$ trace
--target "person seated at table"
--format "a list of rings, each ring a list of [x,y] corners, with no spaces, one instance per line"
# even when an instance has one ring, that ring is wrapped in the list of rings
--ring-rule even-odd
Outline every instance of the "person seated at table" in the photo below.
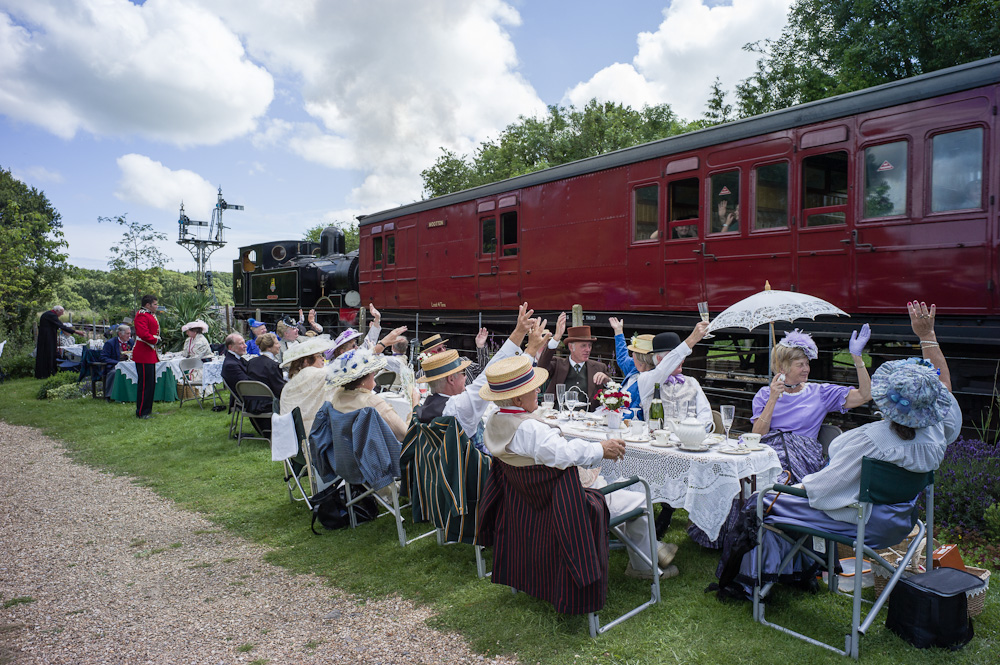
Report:
[[[962,419],[960,408],[951,391],[950,372],[934,334],[935,306],[915,301],[907,304],[912,330],[919,339],[923,357],[886,362],[877,369],[872,380],[871,394],[884,419],[842,433],[830,444],[830,462],[826,467],[802,478],[800,486],[806,490],[808,499],[785,493],[771,501],[764,523],[805,526],[845,535],[856,534],[857,509],[853,505],[859,498],[862,459],[866,457],[891,463],[913,472],[923,473],[938,469],[949,445],[959,436]],[[916,522],[915,500],[902,504],[874,505],[865,517],[865,543],[875,549],[894,546],[905,538]],[[756,551],[735,544],[741,534],[733,534],[719,567],[721,596],[748,597],[756,577]],[[764,583],[781,580],[813,584],[816,572],[806,557],[800,554],[784,571],[776,567],[791,547],[770,531],[764,531]],[[746,510],[756,511],[756,496],[746,503]]]
[[[279,339],[279,350],[278,357],[280,363],[284,360],[284,355],[288,348],[299,343],[300,330],[288,319],[283,319],[276,324],[276,332]]]
[[[608,484],[594,467],[603,459],[620,460],[625,454],[625,443],[618,439],[591,441],[579,438],[565,439],[558,428],[536,418],[534,414],[538,407],[538,389],[548,378],[548,372],[540,367],[534,369],[529,355],[518,355],[493,362],[484,371],[487,381],[480,390],[480,398],[493,402],[500,408],[488,417],[484,431],[484,443],[492,456],[511,466],[543,465],[560,469],[577,466],[583,486],[598,489]],[[604,497],[612,518],[645,505],[644,493],[621,489]],[[641,551],[650,552],[648,517],[643,516],[623,524],[626,537]],[[677,567],[671,564],[677,548],[658,543],[658,562],[660,580],[678,575]],[[655,574],[653,568],[628,548],[629,562],[625,572],[627,576],[649,579]]]
[[[402,440],[405,436],[412,413],[412,403],[404,418],[381,396],[374,393],[376,373],[385,368],[387,359],[366,349],[353,349],[335,358],[327,369],[327,383],[335,388],[329,401],[332,407],[340,413],[349,413],[367,407],[373,407],[391,429],[397,440]]]
[[[280,363],[280,368],[286,368],[289,377],[281,392],[280,403],[280,413],[289,414],[295,407],[299,407],[306,434],[310,431],[316,415],[323,404],[331,399],[335,388],[328,384],[324,354],[331,346],[331,341],[323,337],[317,337],[289,347]]]
[[[551,375],[553,385],[565,384],[567,391],[576,388],[589,399],[588,409],[596,408],[601,405],[596,396],[599,391],[610,379],[608,367],[602,362],[590,359],[593,343],[597,338],[592,336],[590,326],[570,327],[566,339],[566,345],[570,353],[569,358],[553,356],[566,329],[566,315],[563,311],[558,317],[554,335],[543,350],[537,364]]]
[[[486,375],[482,373],[468,385],[465,371],[472,361],[460,357],[456,350],[447,350],[422,359],[423,376],[418,381],[429,384],[431,394],[416,411],[416,416],[419,421],[426,424],[441,416],[454,416],[465,431],[470,440],[480,451],[489,454],[482,441],[482,419],[489,405],[488,401],[481,397],[480,390],[486,383]],[[521,344],[528,332],[535,331],[524,352],[531,359],[549,338],[543,321],[531,319],[532,312],[525,303],[519,306],[516,326],[504,344],[487,364],[487,368],[499,360],[521,354]]]
[[[182,332],[188,336],[184,343],[182,354],[183,358],[203,358],[213,355],[212,349],[210,344],[205,336],[209,328],[208,324],[201,320],[197,320],[182,325]]]
[[[247,360],[243,357],[246,352],[246,344],[243,337],[238,333],[232,333],[225,338],[224,343],[226,350],[221,371],[221,377],[231,393],[229,407],[230,412],[235,406],[235,386],[239,381],[248,380],[247,369]]]
[[[116,336],[104,343],[100,356],[100,361],[105,364],[103,378],[104,394],[106,401],[111,401],[111,390],[113,386],[114,376],[116,367],[119,362],[128,358],[134,346],[134,341],[131,337],[131,328],[127,325],[121,324],[116,327]]]
[[[266,324],[253,318],[249,318],[247,322],[252,338],[247,340],[247,354],[255,356],[260,355],[261,351],[257,341],[259,337],[267,333]]]
[[[695,345],[707,334],[708,322],[699,322],[685,340],[681,342],[679,336],[673,332],[660,333],[654,336],[651,345],[651,353],[654,367],[647,371],[640,372],[636,380],[640,397],[640,404],[647,410],[657,383],[661,384],[661,400],[666,401],[666,386],[670,377],[679,372],[685,358],[690,355]],[[699,418],[706,426],[712,423],[711,410],[709,406],[707,416],[699,412]]]
[[[652,348],[653,334],[633,335],[630,345],[625,339],[623,331],[623,322],[615,317],[610,317],[609,322],[615,334],[615,342],[616,362],[623,374],[622,389],[628,392],[631,397],[630,409],[635,418],[643,419],[643,415],[637,381],[639,373],[653,369],[654,365],[652,354]]]
[[[752,411],[753,433],[763,435],[762,442],[774,448],[784,469],[791,473],[789,483],[796,482],[811,473],[818,471],[823,465],[822,447],[817,438],[820,428],[828,412],[844,412],[867,403],[871,397],[871,381],[862,357],[864,348],[870,336],[869,326],[865,324],[860,331],[852,332],[849,347],[858,376],[858,388],[826,383],[809,383],[810,360],[818,358],[818,349],[811,336],[796,329],[790,332],[775,346],[772,356],[772,370],[775,374],[769,386],[762,387],[753,398]]]
[[[251,358],[247,364],[247,373],[249,380],[258,381],[267,385],[275,397],[279,399],[286,382],[283,373],[276,359],[274,352],[278,350],[279,344],[276,335],[272,333],[265,333],[256,339],[261,353]],[[248,404],[252,412],[259,413],[266,411],[272,405],[265,402],[267,398],[257,398],[253,404]]]

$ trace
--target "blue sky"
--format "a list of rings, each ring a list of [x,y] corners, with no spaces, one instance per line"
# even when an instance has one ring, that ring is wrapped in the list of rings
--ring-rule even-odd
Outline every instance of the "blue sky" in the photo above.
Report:
[[[227,201],[247,207],[226,215],[228,245],[213,256],[213,269],[228,270],[237,247],[259,241],[298,237],[315,224],[352,222],[354,217],[420,199],[420,171],[432,164],[442,145],[463,155],[522,115],[543,113],[547,104],[582,105],[592,97],[633,105],[669,103],[682,118],[699,118],[715,76],[728,88],[753,71],[754,58],[740,49],[744,43],[779,36],[791,0],[645,0],[556,2],[552,0],[148,0],[142,4],[121,0],[0,0],[0,166],[44,192],[62,215],[72,264],[103,269],[118,228],[97,223],[97,217],[126,214],[169,235],[163,247],[173,269],[191,270],[194,261],[176,241],[178,207],[183,199],[190,218],[208,220],[220,184]]]

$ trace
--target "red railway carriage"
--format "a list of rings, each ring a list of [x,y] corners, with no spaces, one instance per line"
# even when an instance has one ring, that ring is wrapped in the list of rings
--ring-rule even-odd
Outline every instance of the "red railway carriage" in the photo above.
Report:
[[[578,302],[589,312],[654,312],[666,315],[695,312],[696,301],[707,299],[715,312],[762,288],[766,278],[773,288],[807,292],[833,302],[846,311],[882,320],[887,334],[894,330],[903,302],[915,296],[937,303],[950,337],[994,342],[998,337],[998,149],[997,105],[1000,101],[1000,58],[994,58],[650,143],[360,218],[360,288],[363,300],[388,311],[430,313],[442,320],[471,312],[509,312],[522,300],[541,310],[558,310]]]

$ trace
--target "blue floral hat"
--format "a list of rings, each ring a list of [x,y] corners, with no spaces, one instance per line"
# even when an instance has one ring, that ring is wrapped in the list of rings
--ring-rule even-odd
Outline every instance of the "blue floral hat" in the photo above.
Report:
[[[930,426],[943,420],[950,410],[952,403],[949,391],[939,379],[940,372],[928,361],[916,357],[883,363],[872,376],[872,398],[884,417],[899,424],[916,429]]]
[[[387,364],[386,358],[381,355],[374,355],[370,350],[358,348],[347,352],[336,358],[327,368],[327,384],[333,386],[343,386],[367,375],[385,368]]]

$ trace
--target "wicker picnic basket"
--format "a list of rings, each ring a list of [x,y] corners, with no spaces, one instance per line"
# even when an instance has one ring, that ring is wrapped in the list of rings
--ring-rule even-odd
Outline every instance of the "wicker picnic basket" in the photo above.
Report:
[[[983,611],[986,596],[989,586],[990,570],[966,565],[966,571],[978,577],[985,582],[984,586],[977,591],[967,592],[967,614],[969,618],[977,616]],[[890,563],[895,564],[901,559],[903,554],[912,542],[912,538],[908,538],[897,546],[878,551],[883,558]],[[874,587],[877,596],[881,595],[892,573],[877,563],[873,563]],[[910,574],[925,572],[926,551],[925,544],[921,543],[920,547],[904,573],[904,577]],[[938,548],[939,544],[935,539],[934,548]]]

